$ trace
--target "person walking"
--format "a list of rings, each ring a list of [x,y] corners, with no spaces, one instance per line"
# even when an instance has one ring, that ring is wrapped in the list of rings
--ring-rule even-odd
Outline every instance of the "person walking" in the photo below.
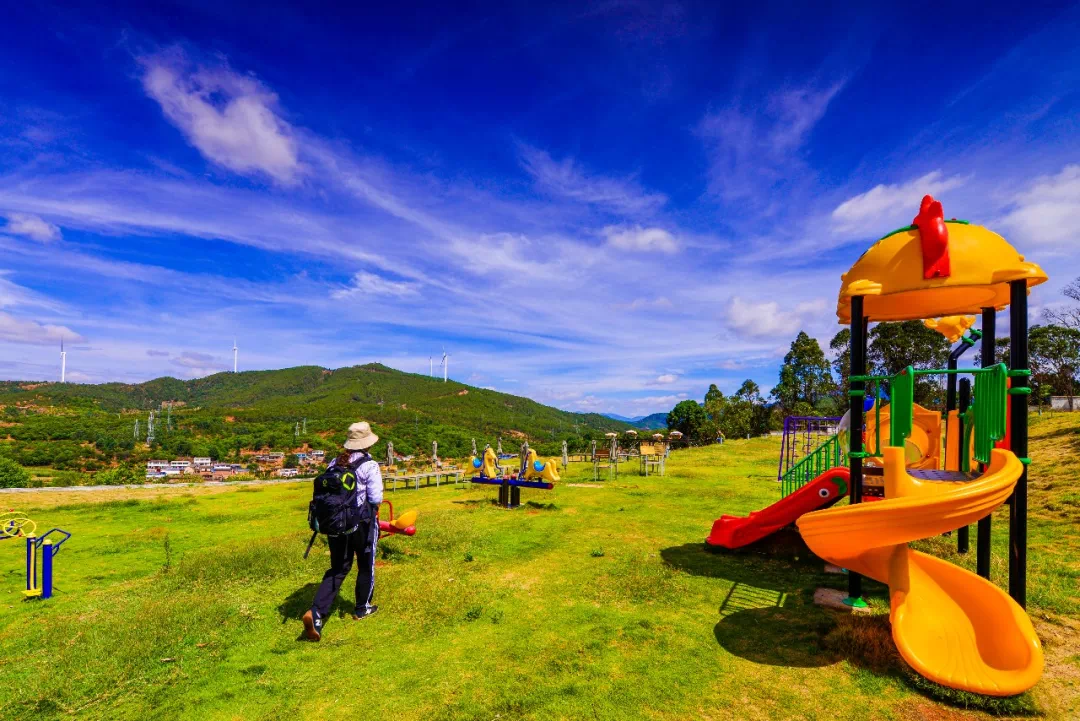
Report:
[[[324,624],[330,613],[341,586],[352,568],[354,556],[357,562],[357,573],[353,619],[359,620],[377,613],[378,606],[372,604],[375,581],[375,560],[379,531],[377,515],[383,494],[383,484],[379,467],[368,451],[379,439],[366,421],[350,424],[343,451],[329,464],[327,471],[333,469],[355,476],[356,504],[359,511],[356,527],[352,531],[327,537],[331,558],[331,567],[325,572],[310,609],[303,615],[304,633],[309,640],[320,641]]]

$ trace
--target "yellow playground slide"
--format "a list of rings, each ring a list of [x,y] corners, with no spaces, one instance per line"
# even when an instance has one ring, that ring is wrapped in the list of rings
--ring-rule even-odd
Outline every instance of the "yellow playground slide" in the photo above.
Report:
[[[890,585],[892,636],[902,656],[918,673],[942,685],[994,696],[1014,695],[1030,688],[1040,679],[1044,663],[1041,646],[1027,613],[1005,591],[973,573],[945,561],[909,548],[907,543],[978,522],[1007,500],[1024,467],[1011,451],[994,449],[986,472],[973,481],[920,480],[918,476],[933,477],[917,471],[914,478],[905,467],[904,448],[884,447],[885,501],[836,507],[802,515],[797,526],[810,549],[823,559]]]

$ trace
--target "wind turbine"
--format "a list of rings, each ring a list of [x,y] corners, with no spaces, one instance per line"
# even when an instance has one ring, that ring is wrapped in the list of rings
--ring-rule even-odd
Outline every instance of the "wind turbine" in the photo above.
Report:
[[[237,374],[238,368],[238,363],[237,365],[238,355],[238,351],[237,342],[234,336],[234,344],[233,348],[234,360],[234,367],[233,372]]]
[[[60,382],[65,384],[66,380],[66,352],[64,349],[63,338],[61,338],[61,348],[60,352],[61,364],[61,377]]]
[[[433,359],[430,355],[429,358],[429,378],[433,378]]]
[[[442,357],[442,361],[444,379],[444,383],[447,382],[448,376],[448,361],[449,355],[443,349]]]

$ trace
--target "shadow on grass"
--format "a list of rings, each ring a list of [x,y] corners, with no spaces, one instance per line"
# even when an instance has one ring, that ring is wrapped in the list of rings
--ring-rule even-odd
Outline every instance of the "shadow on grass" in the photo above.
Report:
[[[693,575],[725,580],[731,583],[719,608],[719,620],[713,629],[717,643],[729,653],[757,664],[798,668],[822,667],[845,660],[857,669],[896,680],[926,698],[957,708],[1007,716],[1031,716],[1040,714],[1030,693],[1004,698],[987,697],[941,686],[920,676],[902,660],[892,638],[888,615],[854,616],[827,611],[812,604],[812,589],[822,584],[840,588],[847,577],[821,575],[821,561],[812,555],[798,556],[799,560],[776,560],[745,553],[715,552],[698,543],[661,549],[661,557],[671,567]],[[882,600],[887,609],[888,587],[864,578],[864,597]]]
[[[293,591],[277,608],[283,624],[293,621],[299,622],[305,612],[309,610],[320,582],[310,582]],[[340,592],[331,608],[330,616],[333,616],[335,612],[340,619],[354,611],[355,602],[345,599]],[[347,578],[345,585],[349,585],[351,578]]]
[[[702,542],[661,549],[661,557],[672,568],[694,575],[726,580],[731,583],[719,609],[720,619],[713,631],[718,644],[731,654],[759,664],[797,668],[818,667],[835,664],[841,657],[821,643],[834,624],[832,620],[812,606],[806,595],[807,573],[814,573],[818,561],[797,564],[760,558],[745,553],[735,554],[710,552]]]

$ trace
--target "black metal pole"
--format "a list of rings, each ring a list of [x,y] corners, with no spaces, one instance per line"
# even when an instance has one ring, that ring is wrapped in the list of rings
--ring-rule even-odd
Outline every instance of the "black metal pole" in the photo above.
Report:
[[[1027,525],[1028,406],[1029,378],[1025,371],[1029,370],[1027,285],[1025,280],[1010,282],[1010,369],[1013,373],[1010,394],[1011,404],[1010,409],[1011,449],[1025,465],[1014,489],[1009,518],[1009,594],[1022,607],[1026,607]]]
[[[857,376],[866,376],[866,333],[867,325],[863,316],[863,296],[853,296],[851,300],[850,345],[850,409],[849,454],[850,482],[849,501],[852,505],[862,501],[863,462],[861,454],[864,450],[863,438],[865,381],[853,380]],[[862,576],[849,570],[848,577],[848,599],[854,604],[861,602],[862,592]]]
[[[990,567],[992,520],[992,515],[988,515],[984,518],[979,520],[977,527],[977,556],[976,563],[978,575],[989,580],[990,576]],[[983,308],[982,317],[982,329],[981,362],[983,368],[993,365],[995,360],[996,334],[996,308]],[[979,403],[980,399],[976,398],[974,402]]]
[[[963,415],[967,410],[970,404],[971,381],[967,377],[959,381],[959,404],[957,409],[960,415],[958,426],[958,438],[955,446],[959,465],[962,454],[966,451],[964,442],[965,434],[965,421]],[[966,525],[957,530],[957,547],[958,553],[965,554],[969,552],[969,526]]]

